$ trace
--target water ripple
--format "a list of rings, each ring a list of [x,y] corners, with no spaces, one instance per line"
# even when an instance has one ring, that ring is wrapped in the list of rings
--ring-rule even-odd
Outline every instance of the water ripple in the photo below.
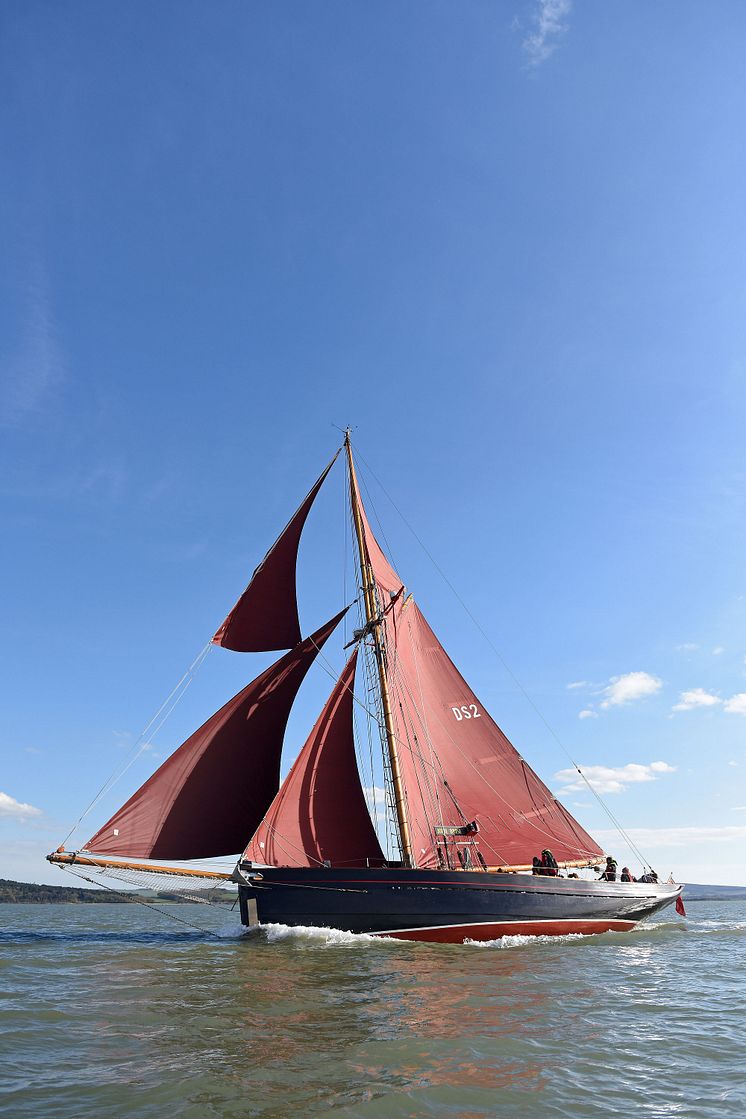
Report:
[[[125,906],[3,906],[0,913],[0,1043],[5,1056],[0,1113],[23,1119],[160,1119],[170,1113],[182,1119],[285,1119],[290,1114],[368,1119],[429,1116],[480,1119],[521,1114],[526,1119],[604,1119],[633,1113],[647,1119],[743,1119],[746,1109],[742,1071],[746,1061],[741,1023],[745,1013],[746,921],[741,903],[691,903],[689,921],[660,920],[627,933],[551,938],[513,938],[471,945],[427,945],[321,930],[272,926],[247,931],[217,914],[209,933],[173,927],[166,918]],[[206,921],[204,907],[182,908],[189,920]]]

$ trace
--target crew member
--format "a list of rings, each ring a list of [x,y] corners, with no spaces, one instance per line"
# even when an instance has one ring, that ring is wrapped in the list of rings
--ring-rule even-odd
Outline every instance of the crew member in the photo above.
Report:
[[[617,861],[611,856],[607,856],[606,861],[606,866],[602,872],[599,880],[616,881],[617,875]]]

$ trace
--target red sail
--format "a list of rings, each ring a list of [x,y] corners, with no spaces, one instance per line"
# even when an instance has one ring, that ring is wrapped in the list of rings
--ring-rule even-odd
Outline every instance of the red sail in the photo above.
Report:
[[[356,764],[353,736],[353,689],[357,652],[354,651],[300,754],[244,853],[246,860],[273,865],[317,866],[326,860],[337,866],[383,865],[384,858],[368,812]]]
[[[249,584],[212,639],[213,643],[232,650],[245,652],[272,651],[296,646],[301,640],[296,591],[296,564],[300,538],[307,516],[321,486],[336,459],[335,455],[254,573]]]
[[[389,562],[379,545],[372,531],[355,482],[355,486],[357,501],[363,528],[363,537],[368,558],[377,586],[387,592],[383,606],[387,603],[390,596],[397,593],[402,587],[402,581]]]
[[[87,843],[85,849],[103,855],[119,855],[140,858],[196,859],[238,853],[258,824],[279,787],[281,750],[288,717],[298,689],[317,654],[347,610],[342,612],[276,662],[226,704],[171,755],[151,777]]]
[[[411,597],[395,607],[386,621],[390,689],[414,858],[418,866],[438,865],[438,842],[433,825],[458,826],[475,821],[478,825],[478,849],[489,865],[525,865],[544,848],[550,848],[559,862],[597,858],[603,851],[562,806],[507,739],[451,661]]]
[[[438,841],[434,826],[458,827],[476,820],[478,827],[478,849],[489,865],[526,865],[547,846],[559,861],[593,860],[603,853],[599,846],[570,815],[513,747],[451,661],[411,597],[400,600],[386,612],[384,623],[389,687],[414,860],[419,867],[438,866]],[[403,585],[373,536],[358,495],[368,558],[378,587],[381,607]]]

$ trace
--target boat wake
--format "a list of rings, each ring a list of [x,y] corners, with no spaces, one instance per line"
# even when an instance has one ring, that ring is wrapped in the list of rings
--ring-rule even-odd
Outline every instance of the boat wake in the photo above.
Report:
[[[263,940],[267,943],[274,944],[290,941],[308,942],[324,946],[358,946],[365,943],[394,943],[394,938],[377,936],[365,933],[354,933],[329,927],[303,926],[292,926],[276,923],[268,923],[244,928],[244,933]]]
[[[464,945],[470,947],[507,949],[546,944],[557,944],[587,940],[596,937],[600,934],[592,934],[571,933],[560,936],[534,935],[508,935],[491,940],[480,941],[468,938],[463,941]]]

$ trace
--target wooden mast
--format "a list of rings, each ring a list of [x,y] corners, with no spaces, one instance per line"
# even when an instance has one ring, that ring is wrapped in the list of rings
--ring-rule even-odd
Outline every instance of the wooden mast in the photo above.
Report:
[[[357,482],[352,454],[349,428],[345,433],[345,446],[347,455],[350,483],[350,499],[359,553],[362,585],[367,623],[373,638],[379,677],[386,738],[391,769],[396,811],[401,842],[403,864],[408,867],[413,866],[411,838],[406,813],[405,799],[389,693],[382,636],[382,619],[377,607],[373,574],[366,550],[362,520],[357,495]]]

